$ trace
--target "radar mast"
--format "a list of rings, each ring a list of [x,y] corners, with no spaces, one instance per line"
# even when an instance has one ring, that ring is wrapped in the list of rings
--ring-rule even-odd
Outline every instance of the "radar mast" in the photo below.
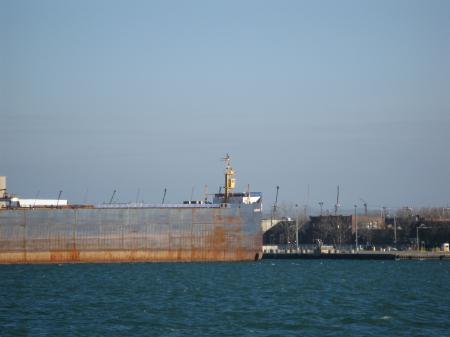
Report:
[[[226,162],[225,177],[225,184],[224,203],[228,203],[229,199],[230,192],[235,188],[235,179],[233,178],[235,174],[234,170],[231,166],[231,159],[228,153],[227,153],[225,159],[224,157],[225,164]]]

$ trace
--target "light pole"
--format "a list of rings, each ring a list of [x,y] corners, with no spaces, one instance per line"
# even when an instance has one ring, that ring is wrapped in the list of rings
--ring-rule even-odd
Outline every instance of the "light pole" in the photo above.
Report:
[[[323,212],[323,204],[325,204],[321,201],[320,203],[319,201],[320,209],[320,216],[322,216]]]
[[[355,203],[354,207],[355,211],[354,209],[355,223],[355,245],[356,251],[360,250],[358,248],[358,233],[357,216],[357,206]]]
[[[298,204],[295,205],[296,209],[296,251],[297,253],[299,249],[299,245],[298,240],[299,240],[298,229],[299,216],[298,211]]]
[[[432,227],[430,227],[424,226],[426,225],[422,223],[421,225],[416,227],[416,238],[417,250],[420,250],[419,235],[419,229],[428,229]]]
[[[394,244],[397,249],[397,227],[396,218],[396,214],[394,214]]]

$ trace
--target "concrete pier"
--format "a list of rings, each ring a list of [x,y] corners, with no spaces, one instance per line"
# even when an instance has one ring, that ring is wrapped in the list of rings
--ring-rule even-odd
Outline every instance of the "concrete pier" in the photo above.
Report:
[[[345,253],[298,253],[294,252],[290,253],[288,252],[264,253],[262,258],[265,259],[344,259],[367,260],[450,260],[450,253],[446,252],[432,252],[410,251],[399,251],[383,252],[361,251],[363,252]]]

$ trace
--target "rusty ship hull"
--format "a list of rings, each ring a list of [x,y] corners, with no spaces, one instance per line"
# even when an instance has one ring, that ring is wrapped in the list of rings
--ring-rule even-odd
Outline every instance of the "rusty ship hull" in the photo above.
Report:
[[[165,205],[146,207],[42,208],[0,210],[0,263],[6,264],[17,263],[66,263],[89,262],[156,262],[181,261],[185,262],[202,261],[248,261],[261,258],[262,246],[262,237],[260,225],[260,204],[236,205]]]

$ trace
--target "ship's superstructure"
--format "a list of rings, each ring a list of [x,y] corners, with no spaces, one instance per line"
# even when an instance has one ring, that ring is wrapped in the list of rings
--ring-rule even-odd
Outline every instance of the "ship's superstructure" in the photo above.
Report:
[[[57,206],[22,205],[11,203],[11,198],[0,211],[0,263],[53,263],[76,262],[117,262],[140,261],[239,261],[260,259],[262,250],[262,235],[260,227],[261,205],[261,194],[252,192],[236,193],[231,192],[235,186],[234,173],[227,154],[226,163],[224,193],[215,194],[212,203],[166,204],[103,204],[98,206],[61,204]]]

